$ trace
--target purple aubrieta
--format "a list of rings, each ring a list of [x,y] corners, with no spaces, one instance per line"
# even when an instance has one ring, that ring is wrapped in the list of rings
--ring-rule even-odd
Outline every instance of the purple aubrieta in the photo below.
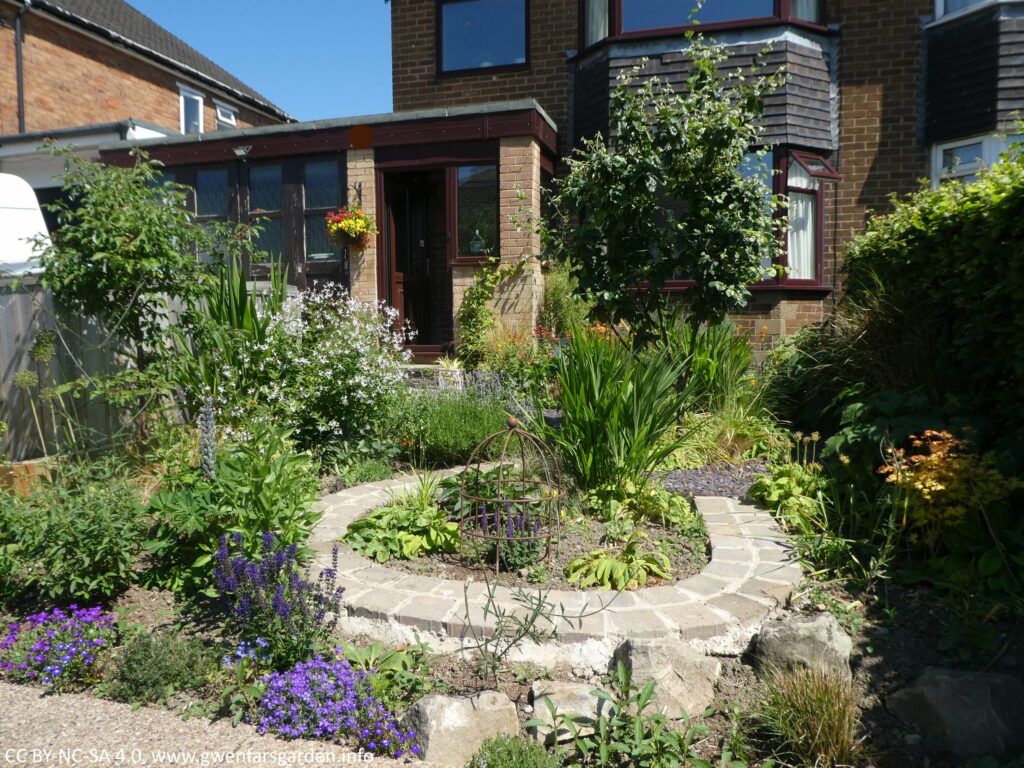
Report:
[[[393,716],[371,693],[365,672],[353,669],[347,659],[328,660],[318,656],[283,672],[273,672],[263,678],[265,691],[257,705],[255,722],[259,733],[272,732],[287,738],[316,738],[333,740],[347,735],[355,739],[361,747],[377,753],[399,757],[407,751],[415,755],[420,751],[414,743],[415,732],[400,730]]]

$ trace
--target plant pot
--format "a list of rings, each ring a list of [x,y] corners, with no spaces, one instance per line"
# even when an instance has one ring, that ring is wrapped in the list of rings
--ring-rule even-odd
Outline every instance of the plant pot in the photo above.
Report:
[[[29,495],[40,481],[44,480],[48,481],[52,479],[51,471],[52,459],[45,458],[9,463],[0,463],[0,488],[8,489],[18,496],[23,497]]]
[[[343,248],[347,247],[353,250],[363,250],[365,247],[363,237],[354,237],[343,232],[339,232],[333,236],[334,242],[339,248]]]

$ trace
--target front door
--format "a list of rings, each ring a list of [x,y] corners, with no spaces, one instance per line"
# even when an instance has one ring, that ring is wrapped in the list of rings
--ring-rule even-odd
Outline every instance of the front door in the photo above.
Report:
[[[451,276],[447,264],[444,195],[444,177],[442,169],[410,172],[389,173],[384,176],[385,218],[385,246],[380,265],[384,274],[383,285],[388,303],[399,311],[400,320],[415,333],[410,343],[416,347],[442,347],[452,341],[451,296]]]

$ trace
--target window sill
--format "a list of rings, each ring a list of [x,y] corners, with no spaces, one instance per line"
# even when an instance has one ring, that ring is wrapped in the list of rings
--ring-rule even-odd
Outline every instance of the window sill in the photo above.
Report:
[[[1002,5],[1018,4],[1022,0],[985,0],[985,1],[940,16],[925,24],[924,29],[929,30],[950,23],[957,21],[994,7]]]
[[[445,70],[437,69],[436,76],[437,80],[465,77],[469,77],[490,74],[508,73],[524,71],[531,69],[528,61],[527,63],[473,68],[469,69],[451,70]]]

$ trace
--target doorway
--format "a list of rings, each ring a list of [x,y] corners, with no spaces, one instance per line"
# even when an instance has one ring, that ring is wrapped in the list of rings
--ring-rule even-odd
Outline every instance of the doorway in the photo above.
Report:
[[[415,333],[409,344],[420,354],[442,354],[453,341],[452,282],[447,256],[447,231],[445,213],[445,177],[443,169],[423,170],[385,173],[383,177],[385,211],[384,222],[384,246],[378,265],[385,300],[399,311],[399,319]]]

